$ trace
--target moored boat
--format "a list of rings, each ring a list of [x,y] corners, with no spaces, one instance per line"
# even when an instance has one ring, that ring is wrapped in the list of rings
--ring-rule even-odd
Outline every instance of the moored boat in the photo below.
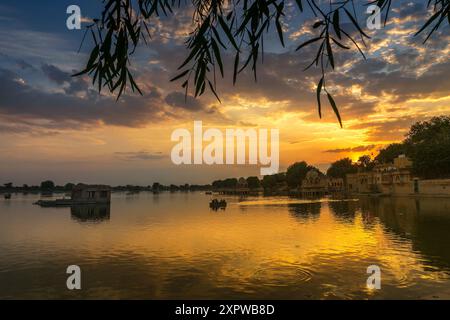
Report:
[[[223,199],[219,200],[217,199],[213,199],[209,204],[210,208],[214,210],[218,210],[219,208],[221,209],[225,209],[227,205],[227,202]]]

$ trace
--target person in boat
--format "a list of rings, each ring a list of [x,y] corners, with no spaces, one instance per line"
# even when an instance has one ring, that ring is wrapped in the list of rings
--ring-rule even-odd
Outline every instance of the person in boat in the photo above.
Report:
[[[225,207],[226,205],[226,201],[223,199],[220,200],[220,201],[217,199],[213,199],[210,203],[210,207],[216,208],[219,207]]]

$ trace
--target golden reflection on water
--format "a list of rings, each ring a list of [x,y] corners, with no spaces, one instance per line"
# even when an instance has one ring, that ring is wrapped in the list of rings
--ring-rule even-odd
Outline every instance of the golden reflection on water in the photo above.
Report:
[[[449,199],[369,199],[337,201],[326,199],[312,201],[288,198],[228,198],[227,210],[214,212],[208,209],[209,196],[199,193],[164,193],[157,195],[142,193],[137,195],[115,194],[111,205],[107,210],[86,208],[72,209],[39,208],[31,205],[34,196],[26,196],[16,199],[9,204],[0,204],[0,252],[4,258],[0,262],[0,297],[7,297],[162,298],[285,298],[292,299],[355,298],[401,298],[444,297],[449,294],[450,236],[444,230],[450,226]],[[68,264],[79,264],[86,278],[82,292],[67,292],[65,288],[64,271]],[[366,286],[367,267],[373,264],[379,265],[382,271],[382,290],[368,290]],[[35,279],[29,283],[23,280],[31,278],[31,273]]]

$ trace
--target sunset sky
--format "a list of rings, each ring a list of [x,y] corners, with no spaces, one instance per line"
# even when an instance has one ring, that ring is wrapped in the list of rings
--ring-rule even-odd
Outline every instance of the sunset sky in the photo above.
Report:
[[[295,1],[287,8],[283,26],[287,43],[284,49],[278,43],[276,33],[268,34],[264,63],[258,65],[258,82],[254,83],[251,73],[242,73],[233,88],[231,54],[226,60],[225,79],[219,82],[218,89],[222,104],[209,93],[197,99],[189,97],[186,102],[179,82],[170,84],[169,79],[176,75],[178,66],[186,56],[184,41],[191,27],[191,11],[187,8],[177,10],[173,17],[153,21],[150,45],[138,47],[132,66],[144,95],[127,94],[118,100],[106,90],[100,94],[91,86],[89,77],[71,78],[71,74],[82,69],[88,58],[89,42],[77,53],[84,31],[66,29],[66,6],[73,4],[80,5],[85,22],[101,13],[101,1],[22,1],[2,0],[0,7],[0,182],[37,184],[44,179],[51,179],[58,183],[75,182],[149,185],[156,181],[163,183],[208,183],[218,178],[258,175],[260,166],[174,166],[170,159],[170,152],[174,144],[170,139],[172,131],[178,128],[192,129],[194,120],[202,120],[205,127],[224,128],[275,128],[280,130],[280,169],[285,170],[288,165],[296,161],[304,160],[325,170],[331,162],[347,156],[355,160],[362,154],[377,154],[377,150],[389,143],[401,140],[412,123],[438,115],[450,115],[450,37],[447,24],[424,45],[422,36],[412,37],[424,22],[426,1],[396,1],[387,26],[381,30],[367,31],[372,37],[367,43],[365,62],[354,50],[336,55],[338,69],[329,76],[333,94],[340,108],[344,128],[342,130],[324,97],[324,117],[319,120],[314,88],[320,77],[318,68],[303,71],[318,48],[313,46],[297,53],[294,48],[313,35],[311,25],[315,21],[309,12],[299,17]]]

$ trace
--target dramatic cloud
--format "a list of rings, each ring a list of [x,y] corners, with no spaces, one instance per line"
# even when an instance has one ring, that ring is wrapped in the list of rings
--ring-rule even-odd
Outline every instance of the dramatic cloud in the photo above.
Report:
[[[167,117],[163,108],[164,104],[161,100],[150,97],[139,98],[135,96],[125,96],[116,102],[113,97],[90,95],[84,98],[67,94],[56,92],[46,92],[30,86],[22,81],[18,75],[8,70],[0,69],[0,97],[0,113],[11,117],[15,116],[24,119],[41,119],[57,123],[63,128],[69,126],[73,128],[75,123],[81,128],[101,124],[140,127],[150,122],[159,121]],[[54,72],[53,77],[59,80],[63,79],[60,74]]]
[[[65,161],[77,157],[89,164],[110,157],[115,164],[126,166],[126,161],[135,160],[135,164],[155,168],[170,148],[168,138],[173,127],[200,119],[210,126],[271,127],[280,129],[282,166],[301,159],[313,163],[329,163],[343,156],[356,157],[361,153],[376,150],[382,145],[401,140],[414,122],[450,112],[450,35],[446,24],[423,45],[425,35],[413,36],[429,14],[423,0],[400,0],[393,5],[388,24],[380,30],[367,30],[371,37],[361,47],[367,59],[363,58],[349,40],[344,43],[353,49],[344,51],[333,44],[336,69],[327,68],[326,87],[337,102],[344,126],[340,128],[326,95],[322,94],[322,119],[317,113],[316,86],[321,76],[320,67],[304,70],[315,58],[320,42],[296,51],[298,45],[321,31],[311,27],[317,18],[311,14],[299,15],[294,2],[287,6],[283,22],[286,48],[281,47],[275,30],[264,38],[264,52],[257,64],[257,82],[250,67],[242,71],[233,86],[234,51],[224,37],[229,49],[222,51],[225,79],[216,74],[217,88],[221,103],[207,89],[201,97],[193,98],[192,83],[187,98],[181,85],[183,80],[169,82],[181,71],[177,69],[189,54],[184,44],[192,28],[192,5],[188,4],[169,16],[152,20],[150,45],[138,47],[130,60],[130,68],[145,96],[127,91],[119,100],[105,88],[99,95],[89,76],[71,77],[85,66],[92,46],[89,37],[77,53],[84,31],[67,31],[43,9],[41,15],[28,15],[21,2],[14,3],[16,14],[10,11],[8,23],[0,22],[0,132],[9,137],[0,141],[0,149],[13,157],[34,158],[39,151],[44,163],[58,154]],[[98,6],[87,0],[82,13],[93,18],[101,14]],[[344,15],[341,20],[343,28],[353,35],[356,30]],[[245,63],[248,52],[242,49],[240,65]],[[363,17],[366,6],[357,7]],[[162,154],[147,150],[162,150]]]
[[[382,121],[367,123],[363,123],[352,125],[350,129],[360,129],[367,130],[369,133],[367,141],[389,141],[395,140],[399,141],[404,139],[406,133],[408,132],[411,125],[418,121],[426,120],[428,117],[424,115],[419,115],[400,117],[392,119],[385,119]]]
[[[324,152],[331,153],[341,153],[356,152],[360,152],[369,151],[374,149],[378,146],[374,145],[368,145],[366,146],[359,146],[350,148],[346,148],[334,149],[324,151]]]
[[[114,154],[123,160],[157,160],[161,159],[166,158],[166,156],[160,152],[152,153],[145,151],[139,151],[137,152],[115,152]]]
[[[191,111],[199,111],[205,108],[206,107],[202,104],[200,99],[196,99],[193,97],[189,95],[187,97],[184,93],[178,92],[172,92],[167,95],[165,99],[165,102],[169,105],[176,108],[185,109]]]
[[[55,82],[60,85],[66,82],[70,82],[71,79],[69,74],[65,72],[64,72],[55,66],[53,65],[46,64],[42,65],[42,70],[49,79]]]

